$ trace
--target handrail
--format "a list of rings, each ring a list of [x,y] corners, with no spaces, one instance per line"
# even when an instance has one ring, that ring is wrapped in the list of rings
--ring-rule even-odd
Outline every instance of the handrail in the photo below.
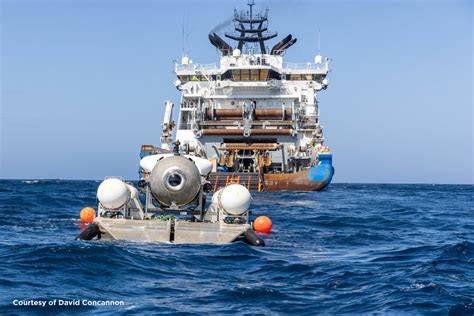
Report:
[[[211,64],[176,64],[176,70],[210,70],[219,69],[219,64],[217,63],[213,63]]]
[[[326,63],[322,65],[311,63],[291,63],[285,62],[287,63],[283,63],[283,69],[303,70],[312,69],[319,70],[323,71],[328,70],[328,64]]]

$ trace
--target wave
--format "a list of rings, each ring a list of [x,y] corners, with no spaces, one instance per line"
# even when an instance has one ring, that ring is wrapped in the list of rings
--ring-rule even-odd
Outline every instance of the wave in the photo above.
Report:
[[[73,241],[82,228],[78,216],[80,209],[95,204],[96,181],[42,180],[0,181],[0,308],[0,314],[40,313],[37,309],[15,309],[11,304],[12,298],[72,299],[83,298],[124,300],[126,305],[121,308],[82,307],[77,309],[50,309],[45,312],[97,314],[160,313],[311,314],[315,312],[323,314],[472,314],[474,291],[473,287],[474,237],[469,202],[474,191],[473,186],[381,185],[336,184],[322,192],[285,192],[256,194],[253,203],[253,217],[264,214],[272,219],[274,226],[272,233],[265,237],[267,246],[263,248],[251,247],[241,242],[224,245],[183,245],[114,241]]]

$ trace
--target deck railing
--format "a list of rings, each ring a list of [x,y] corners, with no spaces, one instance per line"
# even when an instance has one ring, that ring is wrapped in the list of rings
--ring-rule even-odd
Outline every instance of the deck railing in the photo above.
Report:
[[[327,63],[323,64],[305,63],[284,63],[283,65],[283,69],[298,70],[307,70],[309,69],[323,71],[328,70],[328,66]]]
[[[219,69],[219,64],[217,63],[214,63],[210,64],[176,64],[176,71],[187,70],[198,70],[202,71],[213,70]]]

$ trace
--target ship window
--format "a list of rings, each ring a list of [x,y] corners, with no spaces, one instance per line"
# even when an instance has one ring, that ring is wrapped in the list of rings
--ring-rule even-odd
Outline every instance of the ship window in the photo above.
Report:
[[[254,69],[250,70],[250,80],[253,81],[258,81],[259,79],[259,70],[257,69]]]
[[[250,71],[247,69],[242,69],[241,72],[241,81],[249,81],[250,77]]]
[[[268,71],[270,70],[266,69],[234,69],[236,70],[232,70],[232,80],[237,81],[265,81],[270,77],[274,76],[274,79],[279,79],[279,74],[273,71],[273,74]]]
[[[306,75],[302,75],[304,76],[304,80],[312,80],[312,75],[310,74],[304,74]]]
[[[290,76],[290,80],[301,80],[301,75],[299,74],[291,74]]]
[[[239,69],[235,70],[232,70],[232,77],[234,81],[239,81],[241,80],[241,76],[240,71]]]
[[[231,79],[231,71],[227,70],[229,71],[227,71],[221,75],[221,80],[226,80]]]
[[[269,74],[269,78],[271,79],[275,79],[278,80],[283,79],[283,80],[285,79],[281,77],[279,73],[273,70],[270,70]]]
[[[179,80],[183,83],[185,83],[189,81],[189,76],[185,75],[181,76],[178,76]]]
[[[181,119],[178,128],[182,130],[187,130],[191,129],[190,118],[190,112],[188,111],[182,111],[181,114]]]

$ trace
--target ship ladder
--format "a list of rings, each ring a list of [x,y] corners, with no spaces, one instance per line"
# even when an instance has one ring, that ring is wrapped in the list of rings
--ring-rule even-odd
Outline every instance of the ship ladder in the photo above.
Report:
[[[215,182],[213,190],[213,192],[216,192],[217,190],[218,181],[219,177],[220,176],[216,175]]]
[[[263,192],[264,190],[264,184],[263,184],[261,175],[257,173],[250,173],[246,178],[241,184],[247,187],[247,189],[251,192]]]
[[[214,172],[210,174],[209,181],[211,182],[214,192],[218,191],[219,189],[232,184],[238,184],[242,185],[247,188],[251,192],[261,192],[266,191],[264,182],[263,175],[258,173],[240,173],[240,174],[220,172]]]
[[[230,184],[240,184],[240,175],[236,176],[234,175],[231,175],[227,176],[226,182],[226,186],[228,186]]]

